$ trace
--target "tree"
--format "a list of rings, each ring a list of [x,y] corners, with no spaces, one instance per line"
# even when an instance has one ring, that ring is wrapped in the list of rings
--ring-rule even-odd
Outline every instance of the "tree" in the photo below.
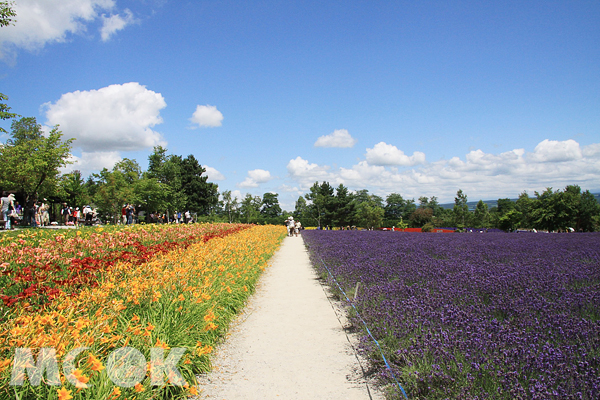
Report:
[[[241,203],[241,212],[243,220],[247,223],[257,222],[260,215],[260,209],[262,201],[259,196],[253,196],[248,193],[244,198]]]
[[[260,212],[266,220],[267,218],[269,223],[277,223],[278,218],[281,214],[282,210],[279,204],[278,194],[270,192],[264,193],[263,198],[261,204]]]
[[[531,216],[532,210],[535,205],[535,200],[530,198],[527,192],[522,192],[517,200],[515,204],[515,210],[520,214],[520,220],[517,225],[521,228],[529,228],[533,227],[533,224]]]
[[[6,120],[14,118],[18,116],[18,114],[9,112],[12,109],[6,104],[2,102],[9,99],[7,96],[1,93],[0,94],[0,120]],[[5,129],[1,127],[0,128],[0,133],[7,133]]]
[[[419,207],[411,214],[409,218],[412,223],[413,227],[422,227],[427,224],[432,222],[433,214],[433,209],[426,207]]]
[[[306,200],[310,201],[308,208],[311,218],[313,218],[319,227],[331,224],[334,205],[334,189],[330,186],[328,182],[324,182],[320,185],[316,181],[310,189],[310,192],[305,195]]]
[[[467,194],[463,193],[462,189],[459,189],[455,198],[455,202],[453,210],[454,216],[454,220],[457,227],[462,228],[466,227],[469,222],[469,209],[467,203]]]
[[[474,212],[473,219],[474,227],[479,228],[486,228],[490,225],[488,225],[489,214],[488,205],[481,200],[477,204]]]
[[[14,190],[22,195],[27,205],[36,200],[38,196],[48,196],[54,193],[58,181],[59,169],[68,165],[73,139],[61,140],[62,134],[55,126],[46,137],[42,133],[41,125],[37,124],[36,119],[31,117],[14,121],[11,125],[11,136],[6,142],[4,146],[0,146],[0,185],[9,190]]]
[[[295,208],[292,216],[295,220],[299,220],[304,225],[306,220],[307,220],[309,212],[307,202],[305,198],[301,196],[300,195],[295,204]]]
[[[239,206],[237,197],[233,197],[231,190],[227,190],[222,192],[223,204],[224,213],[227,215],[229,223],[232,223],[238,211]]]
[[[577,220],[576,229],[587,232],[591,232],[597,229],[600,222],[600,205],[593,195],[587,190],[581,194],[577,216]]]
[[[333,202],[333,210],[332,225],[340,227],[355,225],[353,220],[355,212],[355,207],[353,201],[353,197],[347,188],[341,183],[336,189],[336,193]]]
[[[197,213],[207,215],[213,211],[218,202],[218,185],[207,181],[208,177],[202,175],[207,171],[199,163],[193,155],[188,155],[181,163],[180,173],[181,187],[187,199],[184,208]]]
[[[411,214],[416,210],[416,207],[414,199],[409,200],[405,200],[400,194],[394,193],[390,193],[386,198],[386,204],[384,208],[385,212],[384,216],[386,220],[388,225],[393,225],[400,226],[400,222],[404,219],[408,219]]]
[[[384,211],[383,207],[381,207],[375,199],[372,199],[359,203],[356,209],[356,217],[360,226],[362,226],[368,229],[372,229],[380,227],[383,221]]]
[[[0,1],[0,27],[4,27],[10,25],[14,25],[14,17],[16,17],[16,13],[13,8],[15,2],[9,1]]]
[[[75,169],[74,171],[63,175],[60,177],[59,186],[64,194],[62,197],[70,205],[80,207],[91,202],[84,179],[82,178],[81,171]]]
[[[171,188],[167,185],[160,182],[155,178],[142,177],[133,184],[133,202],[139,206],[139,211],[142,210],[146,212],[146,216],[153,212],[167,209],[171,195]]]

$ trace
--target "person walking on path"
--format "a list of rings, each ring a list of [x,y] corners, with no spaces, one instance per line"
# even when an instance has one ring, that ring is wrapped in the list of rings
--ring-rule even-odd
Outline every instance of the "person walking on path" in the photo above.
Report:
[[[248,304],[232,327],[226,341],[217,348],[213,360],[213,371],[199,377],[200,399],[244,399],[328,400],[383,399],[381,393],[368,386],[359,372],[361,368],[347,339],[343,328],[324,291],[310,262],[303,240],[286,238],[261,277],[254,295],[249,299]]]
[[[295,223],[294,232],[296,237],[298,237],[299,232],[301,229],[301,223],[302,222],[298,221]]]

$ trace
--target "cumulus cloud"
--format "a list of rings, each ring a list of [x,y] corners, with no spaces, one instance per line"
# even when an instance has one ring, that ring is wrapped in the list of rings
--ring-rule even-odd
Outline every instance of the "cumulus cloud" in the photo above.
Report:
[[[198,105],[190,120],[192,123],[197,124],[201,127],[220,127],[222,124],[223,117],[222,113],[218,110],[216,106],[206,105]]]
[[[154,92],[135,82],[119,85],[111,85],[98,90],[70,92],[62,95],[56,103],[45,103],[47,124],[60,126],[65,138],[75,138],[74,146],[88,152],[93,151],[130,151],[151,148],[157,145],[167,145],[160,133],[150,129],[163,122],[159,111],[167,106],[161,94]]]
[[[352,137],[346,129],[341,129],[339,130],[335,130],[332,134],[322,136],[318,138],[314,145],[316,147],[341,148],[351,148],[356,144],[357,140]]]
[[[366,161],[373,165],[390,166],[394,165],[399,166],[412,166],[425,163],[425,154],[421,152],[414,152],[412,156],[407,156],[403,151],[398,149],[396,146],[388,144],[384,142],[380,142],[372,148],[367,148],[366,153]]]
[[[361,161],[349,168],[333,168],[329,166],[312,163],[300,157],[290,160],[287,166],[290,179],[305,191],[316,181],[327,181],[333,185],[343,184],[353,190],[365,188],[376,194],[384,196],[393,192],[399,193],[408,198],[417,198],[421,196],[437,196],[441,202],[451,202],[458,189],[462,189],[471,200],[515,197],[526,189],[531,195],[535,191],[542,191],[547,187],[562,188],[570,184],[577,184],[585,189],[596,190],[600,181],[600,143],[581,147],[574,140],[558,141],[544,140],[529,153],[524,149],[517,149],[497,154],[487,153],[481,150],[474,150],[461,157],[455,156],[450,159],[416,165],[411,168],[398,168],[396,163],[382,163],[380,158],[372,158]],[[374,165],[373,160],[383,165]]]
[[[107,41],[117,32],[124,29],[127,26],[135,22],[132,12],[127,9],[124,12],[124,17],[118,14],[114,14],[109,16],[102,15],[102,26],[100,30],[101,36],[102,41]]]
[[[225,180],[225,176],[215,168],[205,165],[201,166],[206,170],[205,174],[207,175],[209,181],[220,181]]]
[[[261,169],[257,169],[248,171],[248,175],[243,182],[239,183],[238,186],[244,188],[249,188],[258,187],[260,184],[265,183],[273,179],[269,171]]]
[[[582,159],[583,155],[578,142],[571,139],[564,141],[555,141],[546,139],[538,144],[535,148],[533,153],[530,156],[533,161],[542,162],[562,162]]]
[[[48,43],[65,42],[70,34],[80,34],[86,32],[88,26],[105,12],[111,12],[115,7],[115,0],[20,0],[15,2],[14,9],[17,14],[17,23],[13,26],[3,27],[0,39],[0,59],[13,64],[16,58],[16,49],[21,48],[30,51],[35,51],[41,49]],[[109,36],[134,21],[130,12],[126,11],[124,17],[117,15],[103,19],[104,24],[101,29],[102,40],[107,40]]]
[[[64,173],[68,173],[77,170],[81,171],[82,176],[88,176],[92,173],[102,170],[103,168],[112,169],[114,165],[122,159],[119,152],[115,151],[110,151],[106,152],[82,152],[80,156],[71,155],[70,161],[73,163],[66,166],[61,172]]]

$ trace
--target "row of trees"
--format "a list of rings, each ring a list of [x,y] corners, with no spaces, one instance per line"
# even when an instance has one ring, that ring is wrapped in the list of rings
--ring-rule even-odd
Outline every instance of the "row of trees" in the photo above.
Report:
[[[519,229],[533,229],[553,231],[592,231],[600,229],[600,204],[588,190],[584,191],[577,185],[569,185],[563,190],[554,190],[548,188],[542,193],[535,192],[535,197],[531,197],[524,191],[516,202],[509,199],[498,199],[497,206],[490,208],[481,199],[472,212],[469,208],[467,195],[461,190],[457,191],[453,209],[445,208],[440,205],[436,197],[420,197],[418,206],[414,199],[404,199],[399,193],[391,193],[384,199],[365,190],[351,192],[342,184],[335,189],[327,182],[316,182],[305,196],[298,199],[293,215],[307,225],[342,227],[355,225],[367,228],[388,227],[425,227],[425,229],[436,227],[479,228],[497,228],[507,231]]]

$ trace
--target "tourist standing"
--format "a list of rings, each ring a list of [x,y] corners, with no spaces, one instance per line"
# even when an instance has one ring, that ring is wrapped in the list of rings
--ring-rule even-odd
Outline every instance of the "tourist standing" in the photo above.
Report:
[[[2,216],[5,222],[5,230],[11,230],[11,224],[10,215],[14,209],[14,201],[15,199],[13,194],[9,194],[9,195],[0,199],[0,201]]]

